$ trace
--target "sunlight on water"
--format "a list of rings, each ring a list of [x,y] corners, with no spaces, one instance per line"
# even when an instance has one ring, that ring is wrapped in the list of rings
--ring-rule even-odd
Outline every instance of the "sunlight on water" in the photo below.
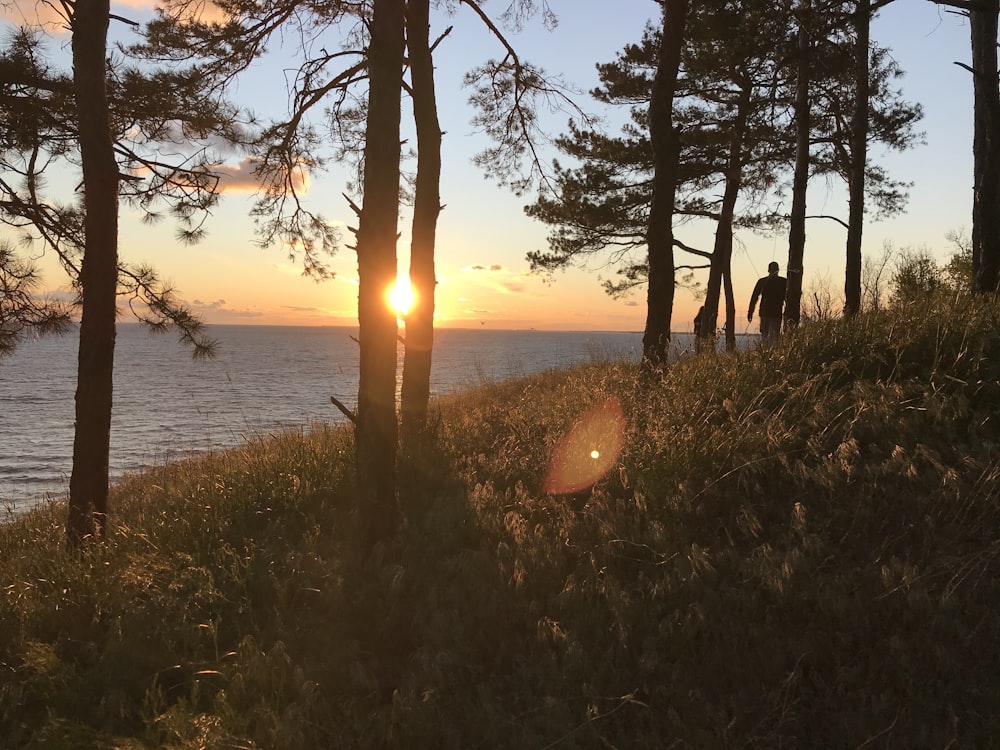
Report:
[[[253,326],[211,326],[211,333],[222,342],[217,358],[197,361],[170,336],[152,336],[136,325],[120,325],[116,347],[111,459],[112,476],[219,448],[242,444],[245,439],[281,429],[308,428],[309,424],[339,422],[344,417],[329,404],[331,395],[353,409],[358,388],[357,328],[347,327],[312,328]],[[27,341],[13,356],[0,361],[0,518],[7,507],[19,512],[48,497],[61,497],[68,488],[72,451],[77,337],[70,336]],[[436,331],[431,386],[433,396],[595,359],[639,358],[641,333],[510,331],[443,329]],[[402,368],[402,345],[397,365]]]

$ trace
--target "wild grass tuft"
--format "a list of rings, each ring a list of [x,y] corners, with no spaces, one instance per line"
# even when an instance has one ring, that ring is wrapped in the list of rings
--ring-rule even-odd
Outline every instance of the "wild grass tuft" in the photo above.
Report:
[[[350,430],[324,428],[272,436],[227,452],[163,467],[126,480],[113,490],[114,519],[108,544],[73,555],[62,544],[62,509],[53,506],[0,526],[0,735],[9,747],[512,748],[588,748],[989,747],[1000,734],[999,695],[1000,463],[1000,309],[990,302],[941,302],[800,327],[771,348],[717,357],[688,357],[657,378],[643,377],[635,364],[613,360],[482,387],[435,402],[428,437],[400,461],[400,501],[407,521],[396,544],[365,560],[357,555]],[[619,399],[626,419],[624,448],[610,473],[592,488],[565,496],[543,493],[549,454],[584,412],[611,397]]]

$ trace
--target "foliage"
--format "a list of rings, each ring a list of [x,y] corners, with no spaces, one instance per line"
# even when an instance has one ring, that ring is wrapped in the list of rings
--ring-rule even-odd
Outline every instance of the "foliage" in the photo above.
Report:
[[[816,85],[817,108],[813,113],[816,126],[812,142],[819,147],[812,160],[817,174],[834,174],[849,183],[854,159],[850,144],[851,113],[844,109],[850,106],[845,92],[853,91],[854,83],[850,80],[852,51],[849,42],[841,38],[838,45],[820,45],[815,50],[828,77]],[[924,134],[915,128],[923,116],[923,106],[903,100],[898,84],[905,74],[886,48],[873,44],[870,51],[869,82],[869,127],[867,139],[869,147],[877,144],[885,149],[902,152],[923,142]],[[876,220],[896,215],[905,210],[910,184],[893,178],[884,167],[869,161],[865,166],[866,201]]]
[[[108,93],[115,156],[120,174],[119,195],[122,202],[137,209],[148,224],[161,220],[164,206],[177,223],[177,238],[190,243],[203,238],[205,220],[218,201],[218,178],[214,171],[216,155],[209,145],[213,140],[237,143],[242,137],[233,108],[212,96],[203,70],[194,67],[182,70],[141,70],[114,58],[109,65]],[[5,121],[18,124],[0,134],[0,223],[21,230],[25,243],[37,252],[53,252],[78,290],[84,243],[84,210],[78,197],[69,203],[56,198],[47,178],[59,167],[78,179],[82,170],[71,77],[49,65],[47,44],[40,33],[21,27],[0,51],[0,109]],[[215,342],[206,336],[202,324],[150,267],[118,261],[118,294],[126,299],[138,319],[155,330],[172,329],[200,355],[212,353]],[[10,249],[5,258],[9,268],[30,266]]]
[[[6,243],[0,242],[0,357],[10,354],[23,336],[67,332],[71,326],[71,318],[68,308],[57,300],[45,299],[37,296],[36,290],[40,282],[36,267],[33,263],[18,257]]]
[[[923,301],[928,297],[943,289],[944,283],[940,269],[928,250],[910,250],[904,249],[896,261],[896,266],[890,280],[891,300],[894,304],[903,304]]]
[[[684,59],[684,76],[677,92],[675,115],[682,139],[682,173],[677,208],[679,218],[676,245],[690,257],[678,268],[689,274],[708,267],[713,253],[683,241],[683,225],[705,219],[719,221],[724,183],[740,167],[740,201],[733,222],[736,229],[776,229],[788,220],[782,205],[794,154],[792,111],[796,55],[792,39],[794,4],[788,3],[702,3],[692,13]],[[651,192],[652,153],[648,133],[648,106],[661,30],[648,26],[639,42],[625,46],[613,62],[598,65],[601,85],[591,93],[597,100],[614,108],[625,121],[617,135],[569,122],[567,133],[555,142],[565,159],[554,163],[556,193],[542,193],[525,213],[551,227],[547,249],[528,253],[532,266],[546,271],[575,264],[593,264],[614,269],[616,277],[604,281],[604,289],[615,296],[646,283],[645,237]],[[852,98],[851,63],[854,42],[845,28],[844,2],[823,3],[815,34],[811,114],[814,176],[833,175],[848,179],[852,163],[849,126],[852,114],[844,108]],[[922,107],[905,102],[895,84],[904,75],[887,50],[875,46],[871,52],[870,142],[902,151],[921,141],[915,125],[922,116]],[[867,199],[878,217],[898,213],[906,203],[906,184],[892,178],[885,169],[871,162],[866,169]],[[734,138],[741,138],[737,164],[727,159]],[[685,286],[693,286],[690,277],[679,280]]]
[[[897,305],[914,303],[925,304],[929,295],[942,294],[950,297],[965,296],[972,290],[972,265],[971,246],[952,236],[957,249],[944,264],[939,264],[926,248],[916,250],[904,248],[896,255],[894,268],[889,282],[890,290],[890,302]]]
[[[948,232],[947,237],[955,249],[942,269],[946,285],[957,292],[968,293],[972,291],[972,247],[971,238],[961,230]]]
[[[351,430],[327,428],[255,438],[243,448],[152,470],[115,487],[116,520],[106,545],[74,555],[63,550],[60,509],[46,508],[0,525],[0,733],[9,747],[399,747],[585,748],[594,747],[754,748],[879,747],[985,747],[1000,733],[994,705],[1000,682],[992,664],[998,633],[1000,426],[1000,309],[992,302],[934,299],[924,305],[799,326],[771,349],[679,361],[661,379],[641,377],[637,365],[615,360],[477,388],[436,402],[428,439],[404,458],[399,485],[407,522],[396,545],[365,559],[357,556]],[[625,447],[611,473],[591,489],[566,496],[544,495],[545,456],[584,411],[617,396],[626,417]]]

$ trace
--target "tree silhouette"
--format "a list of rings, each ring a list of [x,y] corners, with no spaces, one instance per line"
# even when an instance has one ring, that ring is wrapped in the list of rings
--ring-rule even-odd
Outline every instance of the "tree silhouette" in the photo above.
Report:
[[[689,4],[686,0],[669,0],[663,5],[662,30],[648,112],[650,139],[653,151],[653,183],[646,241],[648,252],[647,314],[643,337],[643,363],[647,370],[663,367],[668,361],[674,291],[673,219],[680,166],[680,136],[675,123],[675,99],[682,54],[688,22]]]
[[[378,543],[393,538],[399,518],[396,495],[395,464],[397,445],[397,421],[395,404],[397,323],[395,314],[384,298],[396,279],[397,265],[396,248],[400,185],[401,72],[404,52],[405,0],[374,0],[368,61],[369,88],[364,151],[364,198],[360,209],[356,245],[359,274],[358,303],[360,358],[358,406],[356,426],[356,462],[360,496],[359,513],[363,549],[369,551]]]
[[[45,63],[40,35],[22,28],[0,55],[7,85],[0,97],[0,108],[18,127],[7,130],[0,156],[0,222],[23,229],[31,242],[55,253],[76,288],[81,315],[74,449],[67,534],[72,545],[90,535],[103,536],[107,514],[108,468],[117,300],[123,296],[138,320],[157,330],[172,328],[200,354],[211,353],[215,344],[204,335],[202,322],[184,307],[150,267],[130,265],[117,257],[118,202],[125,199],[153,218],[157,202],[166,201],[180,222],[180,239],[193,241],[202,235],[204,215],[214,202],[216,182],[206,154],[190,156],[182,164],[170,164],[157,157],[156,143],[173,138],[169,126],[193,121],[182,110],[198,103],[194,128],[200,133],[226,133],[230,112],[195,96],[201,89],[202,73],[146,73],[108,63],[106,39],[110,13],[106,3],[82,2],[64,5],[65,21],[72,34],[73,78],[55,72]],[[80,169],[83,204],[56,202],[47,197],[45,172],[57,163]],[[8,250],[5,269],[25,269],[24,263]]]
[[[434,333],[435,287],[435,244],[437,223],[441,208],[440,188],[442,135],[438,117],[433,64],[433,53],[429,38],[430,16],[430,0],[407,0],[407,46],[414,120],[417,138],[417,171],[415,176],[409,278],[414,290],[414,302],[406,317],[404,359],[401,389],[401,421],[404,440],[414,440],[425,427],[429,400]]]
[[[1000,290],[1000,135],[1000,76],[998,72],[998,15],[1000,11],[1000,0],[929,0],[936,4],[954,8],[968,16],[970,25],[971,51],[971,64],[957,63],[972,73],[974,97],[973,173],[972,248],[972,288],[974,293],[993,293]]]

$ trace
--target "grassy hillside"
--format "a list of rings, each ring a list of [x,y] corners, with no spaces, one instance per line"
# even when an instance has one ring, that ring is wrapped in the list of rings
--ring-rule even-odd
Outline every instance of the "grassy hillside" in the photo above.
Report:
[[[635,364],[605,363],[479,388],[437,403],[430,438],[400,468],[400,497],[408,522],[397,544],[362,561],[355,546],[350,431],[319,428],[309,435],[285,434],[131,478],[114,489],[111,539],[79,556],[64,551],[61,509],[45,509],[0,528],[0,741],[2,747],[75,748],[980,748],[1000,745],[1000,488],[1000,309],[942,302],[861,319],[805,326],[771,350],[685,360],[661,377],[642,379]],[[610,473],[593,488],[563,496],[542,491],[551,451],[581,415],[615,396],[624,414],[624,446]]]

